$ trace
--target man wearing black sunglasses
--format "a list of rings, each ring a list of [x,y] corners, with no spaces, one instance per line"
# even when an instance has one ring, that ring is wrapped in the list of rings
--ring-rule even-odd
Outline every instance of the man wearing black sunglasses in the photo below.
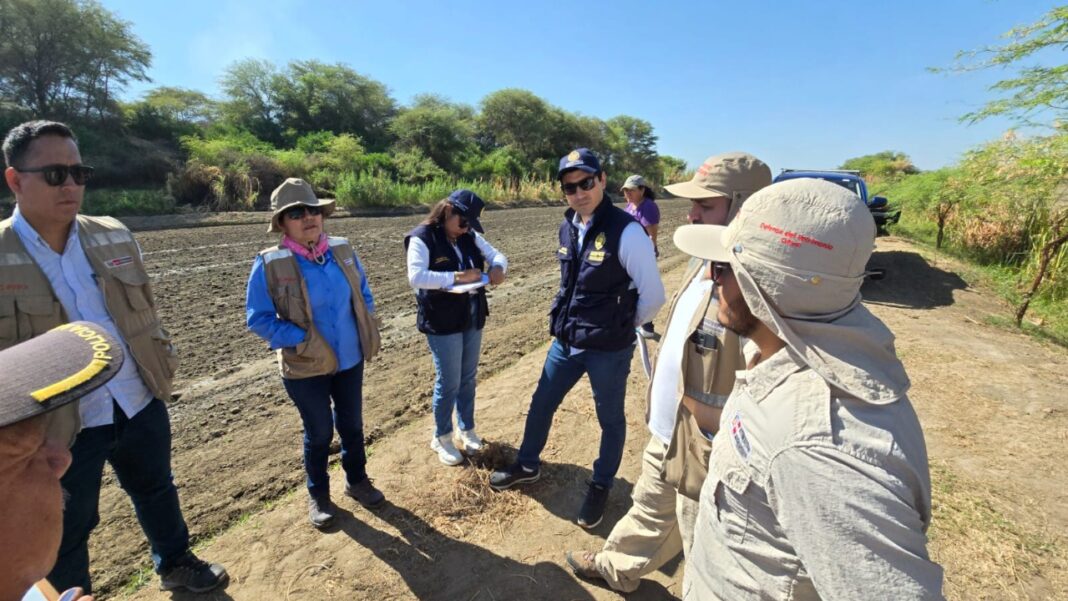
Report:
[[[499,490],[540,479],[540,454],[546,443],[555,410],[584,373],[590,378],[601,435],[599,458],[594,462],[592,479],[576,521],[583,528],[593,528],[600,523],[609,492],[622,457],[626,432],[624,405],[626,383],[634,348],[636,327],[651,320],[665,301],[665,292],[659,276],[653,244],[640,224],[624,211],[614,206],[605,192],[606,177],[595,154],[582,147],[561,158],[557,173],[569,207],[560,226],[557,255],[561,268],[560,286],[550,313],[550,329],[554,338],[527,416],[523,440],[514,464],[491,475],[491,486]]]
[[[211,590],[227,581],[223,567],[200,560],[189,550],[189,535],[172,478],[170,460],[171,429],[164,400],[170,399],[176,359],[169,335],[161,325],[140,250],[130,231],[115,219],[78,215],[91,169],[83,166],[76,138],[66,124],[34,120],[14,127],[4,139],[5,180],[17,199],[14,215],[0,224],[0,350],[73,320],[85,320],[100,324],[134,360],[126,362],[111,382],[83,398],[79,407],[83,428],[71,450],[74,461],[61,482],[70,496],[63,515],[64,529],[58,560],[49,578],[59,589],[80,587],[90,592],[88,538],[99,520],[98,505],[104,464],[110,462],[125,492],[131,497],[164,588],[184,588],[197,592]]]

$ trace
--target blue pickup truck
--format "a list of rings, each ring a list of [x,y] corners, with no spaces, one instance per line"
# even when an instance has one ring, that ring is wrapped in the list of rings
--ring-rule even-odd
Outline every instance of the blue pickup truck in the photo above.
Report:
[[[900,217],[901,210],[890,207],[886,198],[881,196],[869,196],[866,184],[859,171],[843,170],[815,170],[783,169],[781,173],[774,178],[774,182],[800,178],[819,178],[837,184],[855,193],[870,210],[876,225],[878,235],[887,235],[886,226],[897,223]]]

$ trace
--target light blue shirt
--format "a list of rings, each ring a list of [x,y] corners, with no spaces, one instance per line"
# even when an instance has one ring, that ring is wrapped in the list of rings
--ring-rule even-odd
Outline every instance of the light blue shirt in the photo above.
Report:
[[[338,372],[352,368],[363,359],[359,338],[358,327],[352,307],[352,290],[342,270],[335,260],[332,249],[326,252],[326,261],[323,266],[299,256],[295,257],[308,291],[313,321],[316,328],[333,350],[338,362]],[[295,323],[279,318],[267,285],[266,272],[262,256],[257,256],[249,277],[246,300],[247,324],[250,330],[268,342],[271,349],[293,347],[305,340],[306,332]],[[374,300],[362,265],[357,257],[355,265],[361,279],[361,292],[369,312],[375,313]]]
[[[12,226],[28,252],[47,278],[57,298],[71,321],[82,320],[99,324],[121,342],[126,358],[117,375],[105,385],[82,398],[79,407],[83,428],[114,424],[112,398],[116,401],[127,417],[134,417],[154,398],[137,371],[137,365],[106,307],[103,294],[97,282],[97,277],[79,241],[77,220],[73,220],[63,253],[56,253],[22,216],[16,205]]]

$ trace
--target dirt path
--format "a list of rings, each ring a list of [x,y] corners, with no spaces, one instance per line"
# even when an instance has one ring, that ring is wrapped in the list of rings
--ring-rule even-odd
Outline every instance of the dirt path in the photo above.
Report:
[[[251,255],[270,240],[261,227],[235,226],[141,234],[166,322],[174,325],[183,356],[182,398],[171,407],[176,431],[175,471],[193,533],[204,537],[240,521],[204,547],[201,554],[228,565],[234,581],[218,598],[437,599],[615,599],[614,593],[577,581],[560,565],[565,549],[597,546],[629,504],[628,494],[647,435],[642,421],[644,380],[635,362],[630,378],[627,451],[604,525],[589,534],[572,524],[595,451],[596,423],[585,382],[564,403],[551,436],[544,479],[526,492],[488,493],[482,468],[443,469],[427,448],[432,369],[423,339],[415,334],[412,296],[401,276],[400,239],[412,218],[337,220],[331,230],[356,240],[387,324],[385,357],[368,369],[366,423],[374,430],[369,470],[390,500],[390,506],[372,515],[335,492],[344,513],[339,530],[322,535],[307,527],[301,481],[298,420],[284,395],[269,352],[243,329],[243,290]],[[933,554],[947,568],[946,594],[953,599],[1068,598],[1066,467],[1060,455],[1068,446],[1068,352],[985,324],[985,316],[1005,311],[986,294],[967,288],[949,263],[927,259],[905,242],[883,239],[875,260],[889,267],[888,279],[865,286],[866,303],[896,331],[899,351],[913,379],[912,399],[925,425],[935,481],[936,520],[931,533]],[[483,435],[506,446],[518,444],[527,403],[545,353],[545,313],[557,273],[551,253],[558,208],[488,212],[487,231],[512,262],[511,280],[494,292],[484,344],[478,410]],[[114,594],[148,553],[124,496],[109,486],[102,525],[92,543],[95,581]],[[630,599],[670,599],[678,594],[683,566],[677,563],[645,584]],[[665,239],[661,245],[666,284],[674,288],[684,261]],[[683,205],[664,203],[665,232],[682,223]],[[153,578],[136,598],[159,598]]]

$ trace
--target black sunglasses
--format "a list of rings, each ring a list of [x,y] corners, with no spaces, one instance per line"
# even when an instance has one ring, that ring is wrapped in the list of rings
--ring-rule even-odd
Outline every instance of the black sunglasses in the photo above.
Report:
[[[41,173],[46,183],[50,186],[57,187],[65,184],[69,175],[73,179],[74,183],[79,186],[85,185],[90,179],[94,171],[93,167],[79,164],[73,165],[54,164],[35,168],[16,168],[15,170],[21,173]]]
[[[597,175],[592,175],[574,183],[562,183],[561,186],[565,195],[572,195],[576,193],[579,188],[585,191],[593,189],[597,181]]]
[[[295,220],[303,219],[306,213],[313,216],[317,216],[322,214],[321,207],[316,206],[299,205],[286,210],[283,215],[286,219]]]
[[[712,262],[711,279],[715,282],[720,282],[723,277],[733,272],[730,264],[723,262]]]

